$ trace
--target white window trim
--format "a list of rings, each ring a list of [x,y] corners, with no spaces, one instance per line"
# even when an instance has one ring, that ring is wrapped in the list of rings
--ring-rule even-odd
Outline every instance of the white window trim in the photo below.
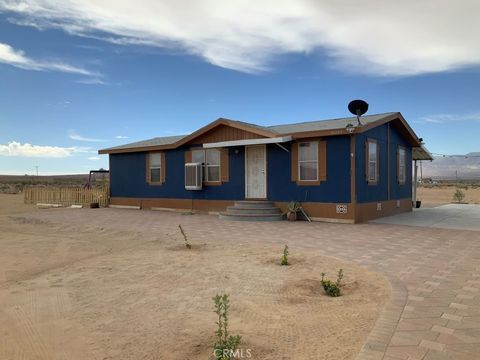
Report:
[[[193,152],[203,152],[203,160],[202,164],[204,176],[203,182],[221,183],[221,153],[220,149],[208,149],[209,150],[217,150],[219,153],[219,163],[218,165],[214,165],[208,164],[207,153],[207,149],[197,149],[192,149],[192,159],[193,157]],[[219,171],[219,175],[218,180],[212,180],[208,179],[208,168],[212,168],[210,167],[218,167]]]
[[[150,153],[149,154],[149,182],[154,184],[158,184],[162,182],[162,157],[161,153],[157,152],[152,152]],[[159,154],[160,156],[160,165],[152,165],[152,155],[154,155],[155,154]],[[152,178],[152,170],[156,170],[154,169],[159,169],[160,171],[159,180],[157,181],[153,181]]]
[[[302,142],[298,142],[298,159],[297,163],[298,169],[297,168],[298,173],[298,177],[299,181],[306,182],[315,182],[319,180],[319,155],[318,157],[319,142],[317,141],[310,141],[304,142],[306,141]],[[300,160],[300,145],[303,144],[312,144],[315,143],[317,144],[316,160]],[[301,163],[316,163],[316,179],[311,179],[305,180],[301,178]]]
[[[378,145],[377,141],[371,140],[367,140],[367,146],[368,172],[368,176],[367,181],[370,183],[377,183],[378,181],[379,170],[378,157],[379,152],[378,151]],[[375,144],[375,160],[372,161],[370,158],[370,144]],[[370,167],[371,163],[375,165],[374,178],[372,178],[372,175],[370,171]]]

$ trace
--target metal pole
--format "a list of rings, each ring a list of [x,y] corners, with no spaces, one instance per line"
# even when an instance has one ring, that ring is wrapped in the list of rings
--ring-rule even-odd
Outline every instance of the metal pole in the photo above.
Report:
[[[420,180],[423,185],[423,173],[422,162],[420,159]]]
[[[35,166],[36,168],[36,175],[38,178],[38,167],[40,166]]]
[[[414,177],[413,192],[413,196],[414,206],[416,206],[417,196],[417,170],[418,172],[417,160],[414,160]]]

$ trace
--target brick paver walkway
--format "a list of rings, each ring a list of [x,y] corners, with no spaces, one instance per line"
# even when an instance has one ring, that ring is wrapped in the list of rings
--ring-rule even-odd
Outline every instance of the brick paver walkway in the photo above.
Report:
[[[70,222],[72,230],[79,231],[85,228],[93,229],[105,227],[129,231],[150,231],[165,234],[177,231],[176,227],[181,223],[192,239],[210,241],[222,241],[239,243],[260,242],[289,245],[291,256],[295,257],[295,251],[308,251],[350,260],[383,273],[390,281],[393,291],[392,299],[384,310],[357,359],[422,359],[427,360],[440,359],[471,360],[480,358],[480,232],[377,224],[364,224],[354,225],[296,222],[240,222],[221,220],[214,216],[203,215],[185,216],[175,213],[113,209],[82,210],[81,223],[77,217],[67,212],[72,210],[46,211],[34,215],[52,221]]]

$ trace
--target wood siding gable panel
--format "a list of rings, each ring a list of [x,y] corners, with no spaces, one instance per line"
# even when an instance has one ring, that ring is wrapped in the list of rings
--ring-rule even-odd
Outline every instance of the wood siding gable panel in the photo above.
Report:
[[[195,138],[188,142],[188,144],[199,144],[220,142],[227,141],[254,139],[264,138],[263,136],[244,130],[225,125],[218,125],[218,126]]]

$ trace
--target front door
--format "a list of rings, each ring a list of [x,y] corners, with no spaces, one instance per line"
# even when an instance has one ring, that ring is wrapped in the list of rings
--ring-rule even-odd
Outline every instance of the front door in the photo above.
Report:
[[[259,145],[255,146],[246,146],[246,166],[245,164],[246,171],[246,198],[253,199],[264,199],[267,197],[266,190],[266,149],[265,145]]]

